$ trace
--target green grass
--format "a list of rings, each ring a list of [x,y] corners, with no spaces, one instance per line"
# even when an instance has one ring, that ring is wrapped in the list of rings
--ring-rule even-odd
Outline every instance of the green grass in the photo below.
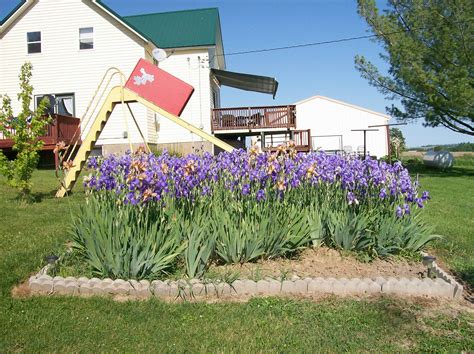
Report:
[[[408,167],[413,175],[418,175],[423,190],[428,190],[432,198],[428,204],[424,213],[425,218],[435,227],[435,233],[445,236],[442,240],[435,243],[432,247],[441,260],[445,262],[452,272],[468,284],[472,289],[474,286],[474,161],[470,155],[462,158],[458,158],[454,167],[446,172],[433,169],[426,168],[417,162],[408,164]]]
[[[54,199],[55,182],[52,171],[38,171],[34,178],[37,203],[23,207],[15,201],[15,194],[0,179],[0,352],[16,351],[140,351],[180,352],[239,351],[456,351],[474,349],[473,317],[466,312],[442,311],[426,303],[418,305],[394,299],[354,300],[330,298],[316,302],[278,299],[255,299],[248,303],[194,304],[169,304],[157,301],[119,303],[106,299],[87,299],[60,297],[15,299],[10,296],[11,288],[38,270],[47,254],[61,250],[67,238],[66,230],[70,214],[83,200],[82,193],[60,200]],[[421,170],[423,187],[430,190],[433,198],[427,209],[427,218],[437,223],[436,232],[446,235],[446,240],[436,244],[436,251],[452,268],[466,279],[472,279],[472,264],[473,244],[469,240],[469,231],[472,227],[472,191],[473,169],[462,167],[446,174]]]

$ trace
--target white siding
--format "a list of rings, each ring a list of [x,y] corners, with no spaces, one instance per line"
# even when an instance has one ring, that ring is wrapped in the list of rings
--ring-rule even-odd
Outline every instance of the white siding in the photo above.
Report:
[[[328,137],[328,135],[338,135],[342,136],[342,146],[350,146],[354,152],[363,147],[363,132],[353,132],[352,129],[366,129],[369,125],[388,124],[387,119],[382,115],[376,113],[339,102],[317,96],[296,104],[297,118],[297,129],[311,129],[311,134],[313,137],[313,149],[332,150],[338,149],[340,140],[338,137]],[[367,151],[372,155],[379,157],[385,156],[388,152],[386,127],[379,127],[377,132],[367,132]]]
[[[210,123],[211,95],[210,78],[210,73],[209,66],[207,61],[208,55],[207,49],[194,49],[196,50],[177,51],[164,61],[159,64],[160,68],[168,72],[189,84],[193,86],[195,90],[193,94],[181,116],[182,119],[198,127],[209,133],[211,132]],[[178,126],[162,116],[157,115],[157,143],[190,142],[202,142],[201,138]]]
[[[109,67],[116,66],[128,77],[138,59],[144,56],[144,41],[123,29],[117,21],[104,13],[94,5],[90,5],[80,0],[39,0],[0,38],[0,93],[6,93],[13,99],[15,112],[21,108],[15,99],[18,91],[18,75],[22,64],[29,60],[33,65],[33,77],[34,95],[45,94],[75,93],[75,110],[77,118],[82,116],[100,80]],[[119,143],[127,143],[129,139],[123,139],[122,135],[125,128],[121,109],[118,105],[106,126],[98,144]],[[42,53],[27,55],[26,33],[31,31],[41,31]],[[83,27],[94,27],[94,50],[79,50],[79,30]],[[136,104],[133,110],[145,134],[148,133],[146,109]],[[136,142],[142,141],[135,129],[131,129],[131,141]],[[134,122],[129,118],[128,125],[133,128]],[[118,78],[113,83],[119,84]]]

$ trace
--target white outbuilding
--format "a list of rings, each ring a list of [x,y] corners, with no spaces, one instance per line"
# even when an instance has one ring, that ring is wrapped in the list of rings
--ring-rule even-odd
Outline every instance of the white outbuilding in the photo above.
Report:
[[[297,127],[298,130],[310,130],[311,138],[311,146],[313,150],[322,150],[329,152],[364,153],[364,133],[366,136],[365,150],[369,154],[379,158],[388,155],[389,151],[389,131],[387,126],[390,116],[330,98],[317,95],[295,103],[296,107]]]

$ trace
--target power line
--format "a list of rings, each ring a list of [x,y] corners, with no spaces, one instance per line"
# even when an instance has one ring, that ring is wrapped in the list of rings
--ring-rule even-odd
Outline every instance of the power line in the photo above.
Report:
[[[408,29],[381,34],[376,34],[360,36],[343,38],[332,40],[299,44],[279,47],[267,48],[251,50],[233,52],[220,54],[216,54],[212,57],[225,56],[230,56],[248,54],[266,52],[284,50],[299,48],[315,46],[352,41],[366,39],[381,37],[408,32],[413,32],[416,28]],[[469,21],[460,21],[455,23],[471,22]]]
[[[351,37],[333,40],[300,44],[287,46],[261,49],[244,51],[226,53],[222,54],[217,54],[214,56],[223,56],[240,55],[245,54],[265,52],[282,50],[298,48],[330,44],[334,43],[338,43],[351,41],[378,37],[380,36],[375,34],[373,35],[368,35],[355,37]],[[397,32],[389,33],[388,35],[399,33],[401,32]]]

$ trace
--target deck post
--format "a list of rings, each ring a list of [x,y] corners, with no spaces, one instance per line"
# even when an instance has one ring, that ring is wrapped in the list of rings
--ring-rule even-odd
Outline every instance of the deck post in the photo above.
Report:
[[[290,129],[291,125],[291,112],[289,104],[287,107],[287,128]]]

